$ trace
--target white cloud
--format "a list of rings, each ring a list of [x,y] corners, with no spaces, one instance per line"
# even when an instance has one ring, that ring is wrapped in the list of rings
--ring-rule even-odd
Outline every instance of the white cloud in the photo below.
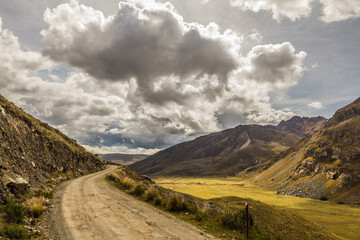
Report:
[[[261,11],[268,11],[272,13],[272,18],[278,22],[282,20],[283,18],[287,18],[293,21],[309,16],[312,10],[312,4],[315,2],[320,2],[322,5],[322,15],[320,18],[320,20],[328,23],[333,22],[343,21],[348,19],[360,17],[360,1],[356,0],[295,0],[297,1],[289,0],[230,0],[231,4],[232,5],[239,8],[243,11],[249,10],[257,13]]]
[[[74,0],[69,4],[62,4],[52,10],[47,9],[44,15],[45,21],[50,25],[48,29],[42,31],[43,38],[42,42],[44,47],[43,53],[56,61],[65,61],[75,67],[80,68],[96,78],[114,81],[126,81],[131,78],[135,78],[140,91],[145,91],[150,102],[154,88],[154,82],[157,78],[170,75],[179,76],[183,78],[192,75],[201,75],[218,76],[221,81],[221,85],[225,83],[229,73],[236,68],[238,55],[236,51],[241,41],[241,37],[229,30],[221,33],[218,26],[213,23],[206,26],[195,23],[186,23],[181,16],[174,11],[174,7],[169,3],[147,5],[143,8],[139,8],[131,3],[120,2],[118,11],[115,15],[105,18],[101,12],[80,4]]]
[[[246,65],[243,69],[243,74],[248,78],[256,81],[260,83],[269,84],[276,88],[287,88],[294,85],[302,75],[306,68],[303,63],[307,55],[305,52],[296,53],[295,48],[288,42],[278,44],[260,45],[256,46],[250,51],[245,59]]]
[[[284,17],[286,17],[293,21],[294,21],[300,18],[309,16],[311,9],[311,4],[314,0],[295,0],[297,1],[289,0],[230,0],[232,5],[241,8],[243,11],[248,10],[255,12],[258,12],[262,10],[269,11],[272,13],[272,18],[277,21],[279,21]]]
[[[106,154],[115,153],[134,154],[144,154],[151,155],[163,149],[154,149],[136,148],[129,148],[125,146],[120,146],[122,145],[107,147],[108,146],[103,146],[97,147],[99,146],[82,145],[90,152],[96,154]]]
[[[323,107],[323,106],[321,102],[315,101],[317,102],[312,102],[307,105],[311,107],[313,108],[318,109],[324,108]]]
[[[47,58],[36,52],[23,50],[15,36],[8,30],[0,29],[0,78],[1,93],[31,113],[61,130],[97,152],[144,152],[148,149],[156,149],[190,139],[200,134],[221,130],[227,118],[235,119],[236,123],[254,123],[265,124],[276,123],[294,115],[291,111],[274,109],[270,103],[269,93],[275,90],[282,91],[297,83],[304,69],[303,63],[306,56],[304,52],[297,53],[290,43],[256,46],[245,56],[240,55],[239,51],[245,38],[240,34],[229,30],[221,31],[215,23],[205,26],[195,23],[186,23],[170,4],[148,6],[141,8],[131,4],[121,3],[117,14],[106,18],[101,12],[74,2],[46,11],[45,18],[49,25],[43,32],[44,54],[61,63],[66,63],[73,67],[67,76],[60,78],[53,69],[59,67]],[[35,75],[38,70],[47,70],[50,80],[43,79]],[[142,36],[137,35],[135,29],[138,29]],[[255,40],[262,36],[256,33]]]
[[[347,19],[356,18],[360,17],[360,1],[358,0],[320,0],[320,1],[323,5],[323,15],[321,18],[322,21],[330,23],[331,22],[335,22],[347,20]]]

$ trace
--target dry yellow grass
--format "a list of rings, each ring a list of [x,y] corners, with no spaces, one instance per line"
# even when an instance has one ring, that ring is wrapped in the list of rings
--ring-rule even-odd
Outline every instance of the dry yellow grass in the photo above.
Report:
[[[38,218],[41,216],[45,209],[44,205],[46,201],[46,199],[42,196],[38,197],[32,197],[31,199],[27,200],[25,204],[28,208],[29,209],[32,216],[32,217],[37,218]]]
[[[231,196],[236,196],[244,198],[251,198],[269,204],[293,211],[311,221],[325,228],[334,234],[346,239],[360,240],[360,208],[354,207],[316,200],[280,195],[276,195],[276,192],[261,188],[247,181],[242,180],[238,178],[170,178],[158,178],[154,179],[160,186],[199,197],[207,199],[218,197]]]

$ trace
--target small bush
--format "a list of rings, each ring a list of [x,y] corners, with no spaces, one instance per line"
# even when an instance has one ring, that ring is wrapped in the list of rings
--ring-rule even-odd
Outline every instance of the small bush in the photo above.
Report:
[[[170,198],[167,201],[166,206],[167,211],[178,212],[182,211],[187,210],[187,207],[184,199],[181,195],[177,194],[172,194]]]
[[[164,204],[164,200],[161,195],[159,195],[154,198],[154,203],[156,206],[160,206]]]
[[[34,197],[26,201],[26,205],[29,209],[30,215],[35,218],[39,218],[42,214],[44,211],[44,204],[46,201],[46,199],[42,196],[38,197]]]
[[[33,205],[30,209],[31,216],[35,218],[38,218],[43,214],[44,210],[43,205],[41,204],[36,204],[38,205]]]
[[[28,239],[28,232],[23,226],[14,224],[4,224],[2,231],[2,235],[10,239]]]
[[[127,190],[131,189],[135,183],[134,180],[130,179],[132,178],[125,177],[124,179],[120,180],[118,180],[118,182],[122,189]]]
[[[232,230],[239,230],[243,233],[246,228],[246,215],[245,210],[238,210],[236,211],[227,211],[223,213],[220,217],[220,221],[223,226],[228,228]],[[249,225],[252,226],[253,224],[253,220],[251,216],[249,216]]]
[[[195,220],[200,221],[205,220],[203,219],[207,219],[208,215],[208,214],[207,210],[203,209],[199,209],[197,213],[195,215]]]
[[[114,174],[109,174],[111,175],[107,175],[106,178],[109,181],[111,181],[115,183],[120,189],[124,190],[128,190],[132,188],[135,183],[134,180],[128,177],[126,177],[122,179],[118,178],[120,177]]]
[[[140,184],[136,185],[130,192],[130,194],[137,196],[139,196],[143,195],[143,194],[145,191],[146,190],[145,187]]]
[[[106,180],[115,182],[117,179],[113,174],[108,175],[106,176]]]
[[[147,190],[146,191],[144,194],[144,200],[148,202],[152,202],[156,199],[154,198],[158,198],[159,194],[157,190],[153,187],[152,187]]]
[[[323,194],[320,198],[321,201],[327,201],[329,199],[324,195]]]
[[[186,203],[186,209],[191,213],[195,214],[200,211],[200,209],[197,203],[195,202],[191,203]]]
[[[22,223],[25,215],[25,208],[18,202],[11,197],[9,196],[7,196],[5,200],[5,204],[3,208],[4,209],[5,217],[6,221],[9,223]]]

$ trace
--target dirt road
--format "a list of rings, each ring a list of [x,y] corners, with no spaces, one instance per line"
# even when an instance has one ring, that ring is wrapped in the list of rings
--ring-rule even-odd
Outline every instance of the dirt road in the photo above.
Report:
[[[61,188],[55,200],[59,206],[54,206],[53,215],[54,223],[49,223],[50,232],[56,228],[56,235],[51,238],[68,239],[122,239],[126,240],[137,239],[189,239],[193,240],[200,239],[217,239],[204,233],[198,229],[140,201],[120,191],[105,181],[104,176],[114,170],[116,166],[112,166],[104,171],[81,177],[70,181]]]

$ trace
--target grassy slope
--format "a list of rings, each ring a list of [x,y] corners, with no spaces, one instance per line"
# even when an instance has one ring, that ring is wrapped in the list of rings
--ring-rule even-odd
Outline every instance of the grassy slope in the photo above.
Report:
[[[233,211],[244,208],[244,203],[248,201],[250,208],[250,212],[253,217],[255,230],[267,234],[274,239],[293,239],[291,240],[302,239],[336,239],[331,235],[318,226],[310,223],[302,217],[290,211],[285,210],[250,199],[234,197],[216,198],[208,200],[197,198],[187,195],[182,195],[187,202],[192,202],[196,201],[201,208],[213,209],[206,217],[199,220],[196,219],[196,214],[194,215],[190,212],[178,212],[173,214],[205,230],[214,235],[223,239],[235,237],[237,239],[243,239],[244,235],[239,234],[239,232],[226,229],[219,224],[218,220],[221,216],[221,213],[229,209]],[[134,172],[124,167],[120,167],[112,176],[113,179],[123,179],[129,177],[141,184],[146,188],[154,187],[153,183],[149,183],[148,180],[142,178]],[[161,194],[162,198],[166,200],[166,196],[173,194],[173,192],[162,188],[156,187]],[[203,186],[195,181],[194,186],[200,186],[200,193]],[[220,185],[216,185],[216,189],[221,189]],[[130,194],[133,190],[130,189],[126,191]],[[164,210],[167,208],[160,206]],[[141,195],[139,198],[144,199]],[[224,233],[227,237],[223,237]]]
[[[243,198],[249,198],[263,202],[295,213],[325,228],[336,235],[349,239],[360,240],[360,208],[353,207],[315,200],[311,199],[280,195],[273,191],[264,189],[254,185],[248,181],[244,181],[238,178],[175,178],[168,177],[164,178],[155,178],[156,183],[164,187],[203,198],[208,199],[227,196],[237,196]]]

